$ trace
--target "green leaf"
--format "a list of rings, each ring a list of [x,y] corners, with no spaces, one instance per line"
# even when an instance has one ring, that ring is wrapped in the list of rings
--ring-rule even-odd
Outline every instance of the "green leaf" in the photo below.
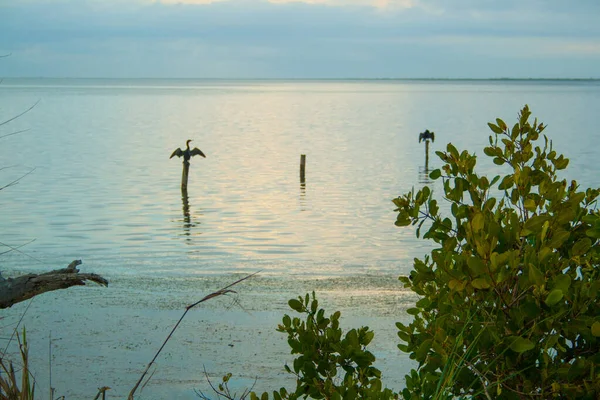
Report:
[[[493,132],[497,134],[501,134],[503,132],[501,128],[494,124],[490,122],[488,125]]]
[[[551,240],[548,245],[552,248],[557,248],[561,247],[564,242],[569,238],[570,234],[570,232],[564,230],[560,230],[555,232]]]
[[[409,216],[407,211],[403,210],[398,214],[395,224],[395,225],[401,227],[410,225],[411,221],[410,216]]]
[[[598,321],[597,321],[592,324],[591,329],[592,335],[596,337],[600,337],[600,322]]]
[[[441,170],[439,169],[434,169],[429,175],[430,179],[434,180],[438,179],[441,175]]]
[[[478,232],[482,230],[484,226],[484,217],[482,213],[476,213],[472,219],[471,223],[473,231],[474,232]]]
[[[524,207],[529,211],[535,211],[537,207],[534,200],[532,199],[526,199],[524,203]]]
[[[586,235],[592,238],[596,239],[600,239],[600,228],[596,227],[591,229],[586,230]]]
[[[573,245],[572,250],[572,255],[575,256],[579,256],[584,254],[591,248],[592,244],[591,240],[587,238],[584,238],[579,240]]]
[[[469,268],[472,272],[475,277],[480,275],[486,271],[485,265],[483,261],[480,257],[472,256],[467,261],[468,266]]]
[[[484,150],[484,154],[490,157],[494,157],[496,153],[495,152],[494,147],[485,147]]]
[[[499,165],[503,165],[505,162],[502,158],[498,157],[497,157],[493,159],[494,164]]]
[[[563,293],[567,293],[568,292],[571,285],[572,280],[570,276],[565,274],[563,274],[556,276],[553,280],[553,289],[560,289]]]
[[[472,281],[472,286],[477,289],[486,289],[490,288],[490,284],[487,279],[483,278],[477,278]]]
[[[558,303],[563,297],[563,291],[559,289],[553,289],[548,295],[545,300],[545,304],[549,306],[552,306]]]
[[[405,311],[410,315],[418,315],[420,313],[420,309],[418,308],[410,308]]]
[[[288,303],[290,307],[291,308],[296,311],[298,312],[302,312],[303,306],[302,302],[301,302],[297,299],[291,299]]]
[[[543,285],[545,281],[545,277],[543,273],[536,267],[533,264],[529,264],[529,278],[531,282],[538,286],[542,286]]]
[[[453,279],[448,282],[448,287],[452,290],[461,291],[464,289],[465,285],[465,281],[459,281],[455,279]]]
[[[502,180],[499,185],[498,188],[501,190],[506,190],[511,188],[514,184],[514,176],[512,175],[506,175]]]
[[[448,143],[447,146],[447,150],[453,157],[457,159],[459,158],[459,154],[457,149],[456,148],[452,143]]]
[[[507,130],[507,126],[505,122],[501,119],[500,118],[496,118],[496,122],[498,127],[503,131],[505,131]]]
[[[514,341],[512,342],[510,346],[511,350],[512,350],[518,353],[522,353],[530,350],[534,348],[535,346],[533,342],[532,342],[528,339],[520,337],[515,337]]]
[[[423,360],[426,356],[430,349],[432,344],[432,339],[428,339],[424,341],[423,341],[419,347],[415,352],[415,353],[417,360]]]
[[[544,216],[533,216],[524,223],[523,230],[521,233],[521,236],[527,236],[532,233],[536,233],[540,232],[542,227],[544,223],[548,217]]]
[[[416,302],[416,306],[420,308],[426,308],[431,304],[431,300],[429,298],[425,297]]]

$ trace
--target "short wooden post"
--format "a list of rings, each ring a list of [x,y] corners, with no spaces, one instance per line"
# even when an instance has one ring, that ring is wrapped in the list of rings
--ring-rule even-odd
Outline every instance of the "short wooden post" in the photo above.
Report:
[[[188,180],[189,168],[190,164],[188,161],[184,160],[183,165],[182,179],[181,186],[182,191],[187,191]]]
[[[427,173],[428,169],[429,151],[429,140],[426,140],[425,143],[425,170]]]
[[[305,171],[306,159],[306,155],[302,154],[301,153],[300,166],[300,182],[303,183],[305,182]]]

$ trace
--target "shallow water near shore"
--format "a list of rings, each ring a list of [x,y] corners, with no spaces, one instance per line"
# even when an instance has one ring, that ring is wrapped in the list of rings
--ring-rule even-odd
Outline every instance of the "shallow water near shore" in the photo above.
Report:
[[[281,387],[295,388],[295,380],[282,368],[293,361],[285,335],[274,331],[285,313],[293,314],[287,305],[287,299],[315,290],[322,308],[329,314],[341,309],[341,327],[347,329],[368,326],[377,333],[369,349],[377,356],[376,366],[381,369],[386,383],[390,388],[401,389],[403,377],[413,365],[397,348],[395,321],[409,322],[405,310],[413,305],[416,298],[413,293],[402,288],[397,279],[383,276],[375,276],[364,279],[301,279],[294,281],[256,276],[232,288],[237,292],[208,301],[189,311],[151,370],[152,378],[141,393],[143,399],[195,399],[194,388],[212,394],[206,379],[204,369],[213,383],[218,383],[223,375],[229,372],[233,374],[231,386],[239,393],[252,385],[257,392],[276,390]],[[48,360],[52,360],[52,387],[67,398],[92,398],[99,386],[109,386],[108,398],[125,398],[187,306],[217,288],[223,287],[241,276],[220,277],[213,276],[201,278],[139,279],[132,277],[114,278],[108,288],[93,287],[69,289],[69,293],[53,292],[36,298],[29,307],[21,324],[26,326],[38,392],[45,393],[49,385]],[[10,309],[12,316],[3,321],[5,330],[13,326],[27,307],[27,303],[21,303]]]
[[[556,150],[572,160],[564,176],[586,186],[599,187],[597,111],[600,107],[600,83],[593,81],[255,81],[5,79],[0,86],[0,119],[16,115],[40,100],[30,112],[1,128],[0,135],[28,130],[2,139],[0,151],[0,187],[31,172],[15,185],[0,191],[0,242],[15,247],[30,243],[0,257],[3,276],[61,268],[75,259],[83,259],[81,271],[101,274],[111,282],[108,288],[88,287],[50,293],[34,298],[21,325],[27,327],[41,392],[48,388],[48,349],[52,347],[53,385],[66,398],[93,398],[97,386],[110,385],[109,398],[125,397],[187,305],[241,277],[259,271],[258,275],[236,286],[237,293],[205,303],[188,315],[158,361],[157,369],[141,398],[196,398],[192,388],[208,389],[203,371],[204,365],[214,383],[229,371],[239,388],[250,386],[258,376],[256,391],[294,387],[294,380],[283,371],[283,364],[292,360],[284,335],[274,332],[291,298],[315,290],[323,308],[331,313],[341,309],[343,327],[370,326],[376,333],[373,349],[387,385],[399,390],[412,362],[398,351],[395,321],[409,321],[406,311],[417,298],[402,287],[396,277],[410,273],[413,257],[423,257],[434,245],[416,238],[412,228],[396,228],[392,198],[427,183],[439,194],[439,182],[430,182],[426,172],[440,165],[434,153],[450,142],[479,156],[480,172],[495,175],[506,171],[488,161],[482,151],[491,133],[486,123],[501,116],[510,126],[525,103],[544,124]],[[180,192],[181,160],[168,158],[175,148],[184,146],[188,138],[208,156],[192,160],[187,198]],[[17,323],[28,303],[2,311],[3,335]],[[418,134],[426,129],[436,132],[426,170],[423,143],[418,143]],[[299,181],[300,154],[307,154],[306,180]]]

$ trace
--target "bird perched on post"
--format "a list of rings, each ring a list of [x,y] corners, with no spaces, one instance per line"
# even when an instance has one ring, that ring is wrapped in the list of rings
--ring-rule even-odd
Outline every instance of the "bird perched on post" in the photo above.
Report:
[[[173,158],[175,156],[181,157],[183,156],[184,157],[184,161],[188,161],[188,163],[192,156],[199,155],[205,158],[206,158],[205,154],[199,149],[196,147],[192,149],[190,149],[190,145],[188,144],[192,141],[191,139],[186,141],[186,148],[185,150],[181,150],[181,148],[177,148],[171,155],[169,158]]]
[[[423,140],[427,140],[431,139],[433,143],[434,141],[435,136],[434,132],[430,132],[429,130],[425,130],[425,132],[421,132],[419,135],[419,143]]]

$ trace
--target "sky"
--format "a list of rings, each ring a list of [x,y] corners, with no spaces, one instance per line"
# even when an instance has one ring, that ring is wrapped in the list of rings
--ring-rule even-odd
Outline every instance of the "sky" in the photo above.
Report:
[[[303,78],[471,78],[600,78],[600,0],[318,0],[0,0],[0,56],[0,77],[204,78]]]

